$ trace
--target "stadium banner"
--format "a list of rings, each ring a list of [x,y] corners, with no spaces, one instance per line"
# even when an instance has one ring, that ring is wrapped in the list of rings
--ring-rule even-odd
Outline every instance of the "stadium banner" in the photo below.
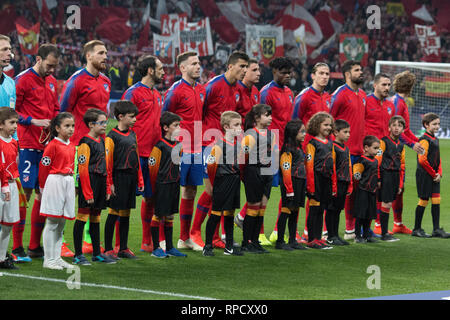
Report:
[[[167,36],[158,35],[154,33],[153,36],[153,51],[155,56],[158,57],[163,64],[170,67],[173,67],[175,63],[175,44],[177,36],[175,34]]]
[[[424,80],[425,80],[425,95],[430,97],[445,98],[450,98],[450,77],[438,77],[426,76]]]
[[[179,37],[180,53],[188,51],[193,51],[197,52],[200,57],[213,55],[214,51],[209,20],[207,16],[206,18],[194,23],[187,23],[182,20],[179,21]]]
[[[341,64],[348,60],[355,60],[360,62],[362,66],[367,66],[368,60],[368,46],[369,48],[368,40],[368,36],[359,34],[340,34],[339,44],[340,62]]]
[[[181,20],[185,24],[187,24],[187,21],[188,17],[186,13],[175,13],[173,14],[165,14],[161,15],[161,35],[164,36],[176,35],[175,43],[174,44],[175,48],[179,48],[179,39],[178,35],[179,29],[179,24]]]
[[[22,53],[27,54],[33,55],[37,54],[39,43],[40,24],[39,22],[28,29],[16,23],[17,36],[20,46]]]
[[[228,58],[232,51],[232,49],[231,45],[223,44],[216,42],[215,47],[215,58],[220,61],[221,61],[223,65],[226,65]]]
[[[386,5],[386,12],[389,14],[394,15],[398,17],[406,15],[405,14],[405,9],[403,3],[389,2]]]
[[[250,25],[246,24],[246,52],[250,58],[253,58],[263,62],[264,64],[268,64],[270,60],[276,57],[283,56],[284,52],[283,43],[284,45],[283,34],[283,26],[263,25]]]
[[[440,46],[441,48],[440,42],[440,38],[438,28],[436,25],[426,26],[428,25],[421,25],[415,24],[415,29],[416,35],[420,43],[422,50],[424,56],[423,56],[422,60],[428,62],[441,62]]]

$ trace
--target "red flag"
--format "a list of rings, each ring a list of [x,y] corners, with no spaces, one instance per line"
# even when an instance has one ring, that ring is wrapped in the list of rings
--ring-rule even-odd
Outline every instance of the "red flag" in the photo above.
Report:
[[[46,0],[42,0],[41,16],[43,20],[44,21],[50,26],[53,24],[52,17],[49,10],[47,6]]]
[[[37,54],[39,42],[40,23],[35,24],[35,25],[28,29],[16,23],[16,26],[18,39],[22,53],[34,55]]]
[[[58,10],[56,19],[55,24],[57,26],[61,29],[63,28],[64,20],[64,6],[63,1],[60,1],[58,4]]]
[[[149,40],[150,26],[150,22],[148,19],[144,27],[141,32],[137,45],[137,50],[141,50],[144,47],[148,47],[149,45]]]
[[[13,5],[9,5],[11,6],[5,8],[4,10],[0,11],[0,17],[9,17],[6,19],[0,19],[0,34],[8,34],[13,31],[15,30],[15,25],[14,21],[16,20],[16,14],[15,9]]]
[[[101,37],[109,40],[117,45],[124,43],[131,37],[132,31],[131,27],[129,25],[128,20],[120,17],[115,16],[111,16],[100,24],[96,29],[97,34]]]

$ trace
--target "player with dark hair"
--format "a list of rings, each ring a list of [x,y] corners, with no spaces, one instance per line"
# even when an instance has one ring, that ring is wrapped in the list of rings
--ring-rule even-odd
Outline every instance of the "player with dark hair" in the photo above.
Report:
[[[49,127],[51,119],[55,117],[59,110],[57,90],[57,82],[53,74],[58,64],[60,53],[58,48],[52,44],[44,44],[39,47],[36,57],[36,62],[34,66],[17,75],[15,79],[17,100],[16,101],[16,110],[20,116],[17,133],[20,141],[19,164],[20,179],[28,203],[34,190],[35,195],[31,218],[31,235],[27,254],[32,257],[43,257],[43,250],[40,244],[41,235],[44,227],[45,218],[39,215],[41,196],[39,189],[38,174],[39,165],[45,145],[49,137]],[[22,239],[26,217],[26,206],[20,206],[21,220],[13,229],[13,254],[18,261],[28,261],[27,257],[23,248]]]
[[[294,97],[293,93],[288,86],[292,76],[293,64],[287,57],[277,57],[270,62],[269,65],[272,71],[273,80],[262,88],[260,92],[260,101],[262,104],[266,104],[272,107],[272,112],[273,118],[269,129],[277,131],[276,135],[278,136],[276,143],[278,149],[283,145],[284,135],[284,129],[287,123],[292,117]],[[264,226],[262,226],[259,240],[264,245],[269,245],[271,244],[264,234]],[[279,176],[278,171],[274,172],[273,186],[278,188],[279,182]]]
[[[341,119],[345,120],[350,124],[351,130],[351,134],[347,144],[350,150],[352,164],[361,156],[363,151],[362,146],[362,141],[364,138],[365,126],[365,113],[367,97],[364,91],[360,87],[364,81],[362,68],[359,62],[352,60],[348,60],[343,64],[342,68],[345,84],[336,89],[332,96],[330,112],[334,119]],[[353,205],[352,195],[347,198],[345,207],[346,227],[344,239],[352,239],[355,237],[354,230],[355,219],[351,213],[351,209]]]
[[[216,140],[220,139],[222,135],[220,121],[221,114],[225,111],[235,111],[238,103],[240,99],[240,95],[236,87],[237,80],[243,80],[247,70],[249,57],[244,52],[234,51],[229,57],[227,63],[227,69],[225,73],[215,77],[206,84],[206,95],[203,110],[203,159],[210,153],[208,146],[212,147]],[[190,235],[191,240],[199,246],[194,248],[204,247],[204,243],[201,237],[201,226],[211,207],[212,199],[212,187],[207,175],[206,166],[204,169],[204,176],[205,190],[199,198]],[[225,245],[216,232],[213,245],[224,249]]]
[[[242,81],[238,80],[237,84],[237,88],[240,94],[240,99],[237,105],[236,111],[241,115],[242,119],[244,119],[246,114],[250,111],[253,106],[259,103],[260,97],[260,93],[256,86],[259,81],[261,74],[259,64],[257,60],[252,58],[253,59],[249,59],[247,71]]]
[[[159,121],[163,104],[163,100],[161,95],[155,87],[163,81],[164,74],[163,65],[159,59],[151,55],[144,55],[139,58],[137,64],[136,68],[142,77],[140,81],[136,83],[124,92],[122,99],[131,101],[137,107],[139,111],[136,117],[136,122],[133,127],[133,130],[136,134],[138,146],[140,163],[145,185],[141,208],[142,234],[141,251],[152,252],[152,243],[150,227],[154,210],[154,202],[152,198],[153,191],[151,187],[148,166],[148,159],[153,146],[158,142],[161,137],[159,126]],[[118,237],[116,237],[116,244],[121,240],[117,241]]]
[[[182,119],[180,123],[183,149],[183,156],[181,164],[180,180],[181,190],[180,215],[180,235],[177,246],[179,249],[190,248],[196,250],[202,250],[202,248],[190,239],[190,232],[192,217],[194,209],[194,202],[198,186],[203,184],[203,167],[201,135],[202,111],[206,93],[204,86],[198,82],[200,75],[201,67],[199,58],[197,53],[192,51],[187,51],[177,56],[177,65],[181,72],[182,78],[173,84],[165,94],[164,105],[164,110],[172,112],[180,116]]]

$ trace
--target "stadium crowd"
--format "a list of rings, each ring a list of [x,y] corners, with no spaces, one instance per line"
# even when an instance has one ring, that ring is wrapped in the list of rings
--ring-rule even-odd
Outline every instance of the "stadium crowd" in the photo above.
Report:
[[[363,3],[359,9],[352,12],[345,11],[341,1],[329,0],[313,1],[309,11],[312,15],[326,5],[343,14],[345,19],[341,33],[368,34],[370,53],[367,65],[364,70],[365,76],[365,83],[362,87],[367,91],[371,91],[376,60],[411,61],[421,61],[422,53],[413,27],[410,23],[407,16],[399,17],[386,13],[386,1],[371,1],[370,4],[377,4],[381,9],[381,29],[368,30],[366,24],[367,17],[366,8],[370,3]],[[134,76],[138,55],[130,56],[123,53],[126,48],[134,48],[138,41],[140,33],[143,27],[142,22],[143,9],[146,5],[146,1],[142,0],[125,1],[97,0],[98,5],[104,7],[115,6],[129,8],[130,17],[129,21],[132,28],[132,35],[126,44],[118,45],[107,42],[109,53],[109,65],[107,74],[112,82],[112,90],[122,92],[138,80]],[[81,57],[78,48],[84,43],[90,40],[99,38],[95,31],[98,21],[88,30],[78,30],[71,32],[65,32],[58,28],[52,28],[42,21],[41,26],[40,43],[48,42],[67,46],[77,49],[63,49],[63,54],[55,74],[57,79],[67,80],[74,72],[82,67],[84,62]],[[311,63],[302,64],[299,59],[294,59],[294,73],[290,87],[296,94],[311,84],[310,71]],[[40,21],[39,12],[34,0],[22,1],[9,0],[3,5],[14,4],[17,16],[21,16],[32,24]],[[213,56],[201,57],[202,71],[201,83],[205,83],[216,75],[222,74],[225,70],[224,64]],[[18,41],[12,42],[15,59],[11,62],[17,74],[33,65],[33,57],[29,55],[22,55]],[[330,66],[331,72],[340,73],[339,52],[339,37],[336,37],[334,42],[325,53],[325,62]],[[450,38],[450,32],[441,29],[441,52],[442,62],[449,62]],[[191,4],[192,12],[189,21],[197,21],[205,16],[199,7],[194,4],[196,0],[186,1]],[[272,80],[272,74],[268,66],[261,65],[262,74],[259,89],[265,84]],[[257,23],[266,24],[273,20],[275,13],[269,10],[264,10]],[[166,72],[166,77],[160,89],[164,91],[176,80],[174,76],[175,72]],[[245,34],[241,34],[240,40],[232,45],[232,50],[245,50]],[[434,18],[439,10],[432,6],[430,1],[423,1],[427,6],[428,11]],[[180,12],[179,8],[174,6],[171,1],[167,1],[167,12]],[[331,80],[328,90],[332,91],[341,84],[341,80]],[[151,1],[151,16],[155,16],[158,1]],[[266,0],[257,0],[258,5],[266,9],[270,1]],[[79,6],[93,6],[93,1],[81,0]],[[58,7],[50,9],[51,16],[55,19],[58,13]],[[219,36],[213,32],[213,43],[221,42]],[[288,4],[292,1],[279,1],[280,6]],[[14,32],[8,35],[13,39],[17,39]],[[152,32],[159,33],[158,29],[152,26]]]

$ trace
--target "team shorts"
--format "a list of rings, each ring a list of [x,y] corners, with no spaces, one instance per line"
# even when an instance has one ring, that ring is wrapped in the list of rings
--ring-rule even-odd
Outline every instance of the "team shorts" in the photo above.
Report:
[[[421,171],[417,170],[416,173],[416,185],[418,197],[421,199],[427,199],[431,198],[433,194],[440,194],[440,183],[438,183],[434,182],[432,177],[427,173],[425,171]]]
[[[38,174],[39,166],[43,153],[43,150],[29,149],[19,149],[19,160],[18,169],[20,174],[20,178],[23,188],[31,189],[35,189],[39,190]]]
[[[379,196],[379,201],[386,203],[393,202],[396,198],[398,194],[398,190],[400,185],[400,171],[381,171],[380,176],[381,186],[378,194]]]
[[[0,224],[10,226],[15,224],[19,222],[20,218],[19,209],[19,192],[16,181],[11,181],[13,182],[9,182],[10,196],[10,201],[4,201],[5,195],[1,193],[0,200]]]
[[[331,203],[330,203],[328,207],[330,210],[339,211],[343,210],[345,206],[345,202],[346,200],[349,183],[350,182],[342,181],[338,181],[337,184],[337,193],[336,197],[332,197]]]
[[[197,186],[203,184],[205,164],[204,158],[201,153],[184,153],[182,157],[180,168],[180,186]]]
[[[149,170],[148,161],[148,157],[139,157],[144,184],[144,191],[142,192],[138,191],[136,185],[136,195],[138,195],[142,196],[146,198],[151,198],[153,195],[150,177]]]
[[[40,211],[40,215],[57,218],[65,218],[71,220],[75,219],[75,182],[72,175],[49,174],[45,183],[42,193]]]
[[[113,173],[113,182],[115,189],[115,196],[111,195],[109,202],[108,207],[117,211],[122,210],[132,209],[136,207],[136,190],[138,175],[135,170],[114,170]]]
[[[286,188],[283,182],[280,185],[281,193],[282,207],[290,208],[291,209],[295,209],[300,207],[304,207],[305,203],[306,187],[306,179],[300,178],[292,177],[292,184],[294,192],[294,196],[289,198],[286,195]]]
[[[365,219],[377,219],[377,198],[376,193],[369,192],[358,188],[355,194],[354,206],[352,211],[352,215],[356,218]]]
[[[332,201],[332,183],[331,178],[322,175],[316,172],[314,174],[314,183],[315,191],[314,196],[309,195],[309,198],[311,198],[319,202],[325,208],[329,207],[328,206]]]
[[[216,176],[214,180],[212,199],[212,204],[211,211],[217,211],[234,210],[240,208],[240,175],[229,175]]]
[[[82,191],[82,184],[80,180],[79,184],[80,186],[78,194],[78,208],[87,208],[106,209],[106,198],[107,192],[106,183],[107,177],[99,174],[90,174],[90,185],[93,192],[94,200],[94,204],[88,204],[86,201]]]
[[[247,202],[252,203],[257,203],[261,201],[264,195],[269,200],[272,186],[273,175],[260,175],[261,167],[254,165],[247,165],[244,171],[243,178],[244,185]]]
[[[155,203],[155,215],[161,218],[165,216],[169,216],[179,212],[180,188],[178,181],[173,183],[158,183],[155,187],[154,199]]]

